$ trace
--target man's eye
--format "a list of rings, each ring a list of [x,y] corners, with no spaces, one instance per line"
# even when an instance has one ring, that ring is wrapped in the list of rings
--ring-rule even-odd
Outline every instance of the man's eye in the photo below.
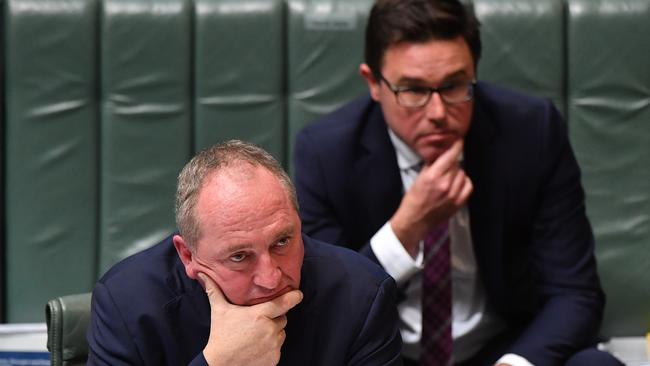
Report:
[[[429,88],[413,87],[411,88],[407,88],[402,90],[402,93],[405,93],[415,95],[425,95],[429,93]]]
[[[243,253],[238,253],[231,256],[230,255],[230,260],[233,262],[239,263],[243,261],[247,258],[247,255]]]
[[[288,245],[290,242],[290,238],[288,237],[280,239],[277,243],[276,246],[280,247],[284,247]]]
[[[462,84],[456,83],[447,83],[449,84],[445,84],[439,87],[439,90],[442,92],[449,91],[453,91],[457,89],[462,87]]]

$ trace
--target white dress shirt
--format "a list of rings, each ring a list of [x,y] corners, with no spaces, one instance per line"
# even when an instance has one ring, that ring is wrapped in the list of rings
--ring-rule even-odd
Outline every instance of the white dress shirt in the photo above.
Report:
[[[503,322],[487,309],[483,285],[477,274],[477,267],[470,230],[469,214],[466,206],[460,209],[450,220],[449,227],[451,241],[452,291],[452,335],[454,344],[453,353],[456,362],[461,362],[473,356],[495,335],[501,332],[505,327]],[[401,334],[404,346],[403,353],[405,357],[415,360],[419,359],[422,315],[421,302],[421,271],[423,267],[423,249],[421,241],[419,252],[415,259],[406,251],[395,235],[388,221],[371,239],[370,244],[375,255],[384,268],[396,281],[399,287],[405,288],[406,299],[398,305]],[[395,148],[403,186],[405,192],[410,188],[419,173],[415,168],[421,166],[421,158],[402,141],[389,129],[390,138]],[[528,361],[514,354],[506,354],[498,362],[508,363],[514,366],[532,366]]]

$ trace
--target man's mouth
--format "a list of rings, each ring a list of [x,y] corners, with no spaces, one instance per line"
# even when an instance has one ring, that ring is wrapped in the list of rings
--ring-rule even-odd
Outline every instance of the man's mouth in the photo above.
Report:
[[[438,130],[431,132],[425,133],[421,135],[422,138],[441,139],[445,139],[454,136],[454,132],[450,130]]]
[[[255,298],[250,301],[250,305],[254,305],[262,303],[267,302],[283,295],[293,290],[290,286],[285,286],[285,287],[275,292],[270,295]]]
[[[437,145],[442,143],[446,144],[454,138],[455,134],[451,131],[439,131],[420,135],[419,139],[420,143],[429,144],[433,144]]]

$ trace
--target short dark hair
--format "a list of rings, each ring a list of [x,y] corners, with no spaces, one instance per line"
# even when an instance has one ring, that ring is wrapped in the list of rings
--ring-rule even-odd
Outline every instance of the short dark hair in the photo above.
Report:
[[[471,5],[464,6],[459,0],[377,0],[371,10],[366,28],[365,39],[365,62],[377,78],[383,65],[383,58],[386,51],[392,45],[403,42],[412,43],[421,43],[436,39],[447,40],[462,36],[468,44],[476,68],[481,54],[481,45],[479,29],[480,22],[476,19]]]

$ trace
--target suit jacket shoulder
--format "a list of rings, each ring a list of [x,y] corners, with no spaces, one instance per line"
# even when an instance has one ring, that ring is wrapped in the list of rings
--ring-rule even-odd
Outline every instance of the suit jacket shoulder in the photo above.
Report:
[[[88,334],[90,365],[181,365],[203,361],[202,350],[209,334],[209,305],[201,285],[187,277],[169,236],[159,244],[125,259],[114,266],[99,280],[93,291],[91,318]]]
[[[354,101],[302,130],[297,136],[294,151],[295,182],[304,232],[321,240],[357,250],[366,244],[368,240],[392,215],[399,204],[402,194],[402,185],[395,152],[389,137],[380,106],[367,96]]]
[[[317,241],[304,236],[305,256],[302,270],[301,289],[305,295],[303,301],[288,313],[287,340],[284,344],[281,365],[400,365],[401,341],[397,324],[397,315],[395,303],[396,287],[394,280],[377,265],[354,251]]]

